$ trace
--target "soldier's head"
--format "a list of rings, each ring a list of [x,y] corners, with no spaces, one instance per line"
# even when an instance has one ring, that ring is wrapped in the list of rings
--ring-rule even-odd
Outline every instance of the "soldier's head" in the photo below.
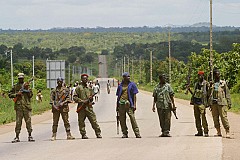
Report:
[[[167,83],[166,82],[166,75],[164,74],[160,74],[159,76],[159,80],[161,84]]]
[[[215,80],[219,80],[220,78],[220,73],[219,69],[215,68],[213,71],[213,76]]]
[[[62,86],[63,82],[63,78],[62,77],[58,77],[57,80],[57,82],[58,86]]]
[[[25,82],[24,81],[24,73],[18,73],[18,81],[21,83]]]
[[[130,81],[130,74],[127,72],[125,72],[121,75],[123,76],[123,81],[128,82]]]
[[[198,78],[201,82],[204,78],[204,71],[198,71]]]
[[[81,80],[84,85],[87,85],[88,79],[88,74],[82,74],[81,76]]]

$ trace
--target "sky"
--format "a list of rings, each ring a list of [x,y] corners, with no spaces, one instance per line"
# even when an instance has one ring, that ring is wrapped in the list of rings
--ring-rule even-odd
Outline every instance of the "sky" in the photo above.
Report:
[[[0,0],[0,29],[48,29],[58,27],[72,27],[76,28],[85,27],[136,27],[148,26],[150,27],[175,25],[180,26],[185,25],[189,25],[201,22],[209,22],[210,0]],[[233,26],[240,27],[240,0],[213,0],[213,24],[219,26]]]

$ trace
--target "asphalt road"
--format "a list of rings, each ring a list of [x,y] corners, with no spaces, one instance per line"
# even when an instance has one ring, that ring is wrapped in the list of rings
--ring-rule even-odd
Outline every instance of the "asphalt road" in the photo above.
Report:
[[[106,55],[99,55],[98,57],[99,71],[99,77],[102,78],[107,78],[108,76],[107,68],[107,64]]]
[[[214,130],[211,117],[207,117],[209,122],[210,133],[210,137],[195,137],[194,135],[196,131],[194,126],[193,111],[192,107],[180,103],[180,100],[175,103],[178,108],[177,112],[179,119],[177,120],[172,116],[171,137],[158,137],[160,134],[160,128],[157,114],[151,111],[152,101],[151,93],[141,92],[137,95],[137,106],[136,117],[140,130],[142,138],[140,139],[135,138],[128,118],[129,138],[127,139],[121,139],[122,134],[116,135],[116,114],[115,109],[116,97],[115,95],[116,87],[111,87],[111,93],[107,95],[106,84],[108,79],[99,79],[101,86],[101,93],[99,97],[99,101],[94,105],[94,110],[96,113],[98,121],[102,131],[103,139],[97,139],[89,122],[86,119],[86,128],[89,139],[83,140],[78,130],[77,115],[75,111],[76,107],[75,105],[71,104],[70,119],[72,135],[77,138],[74,140],[66,140],[66,135],[61,118],[60,120],[56,141],[50,141],[51,135],[52,115],[48,113],[41,115],[40,117],[45,116],[46,120],[41,122],[37,122],[33,126],[33,135],[37,142],[27,142],[27,131],[23,127],[20,137],[21,142],[12,145],[11,140],[15,137],[14,130],[14,125],[10,125],[6,126],[10,132],[0,134],[0,159],[3,160],[44,160],[42,159],[53,160],[73,159],[82,160],[149,160],[170,159],[187,160],[198,159],[200,160],[205,159],[218,160],[222,158],[222,138],[212,137],[216,130]]]

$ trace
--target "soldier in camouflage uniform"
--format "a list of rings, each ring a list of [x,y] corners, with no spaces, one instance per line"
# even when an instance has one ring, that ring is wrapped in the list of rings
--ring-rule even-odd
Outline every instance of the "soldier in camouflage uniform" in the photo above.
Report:
[[[215,69],[213,73],[214,78],[214,82],[211,86],[209,94],[209,104],[211,108],[213,117],[214,125],[217,131],[217,135],[215,136],[222,136],[220,126],[219,117],[221,117],[221,120],[226,132],[226,138],[230,138],[230,134],[229,129],[230,128],[227,116],[227,109],[230,109],[231,107],[231,103],[230,92],[228,87],[226,83],[226,81],[220,79],[220,71],[217,69]]]
[[[52,105],[53,121],[52,132],[52,136],[51,140],[54,141],[56,140],[56,136],[58,125],[60,115],[61,115],[63,120],[65,129],[67,134],[67,140],[71,140],[75,139],[71,134],[70,129],[69,116],[68,111],[69,113],[69,108],[68,104],[70,101],[70,92],[68,88],[63,86],[63,78],[59,77],[57,80],[57,82],[58,86],[54,89],[52,90],[50,100],[50,104]]]
[[[194,88],[194,92],[192,92],[188,85],[188,89],[192,94],[192,102],[194,106],[194,114],[196,127],[198,132],[194,135],[197,136],[203,136],[203,132],[202,128],[203,126],[204,132],[204,136],[206,137],[210,136],[208,134],[208,125],[206,117],[206,107],[208,107],[207,99],[208,89],[208,84],[206,80],[204,80],[204,73],[203,71],[199,71],[198,74],[198,83],[197,81]],[[201,122],[202,120],[202,124]]]
[[[154,98],[153,103],[152,111],[155,112],[155,103],[156,105],[160,123],[161,130],[162,134],[161,133],[160,137],[171,137],[170,133],[169,135],[170,130],[171,120],[171,111],[176,109],[174,101],[174,93],[172,87],[171,88],[170,84],[166,83],[166,78],[165,74],[160,74],[159,77],[160,83],[154,88],[153,95]]]
[[[31,135],[32,131],[31,116],[32,107],[31,106],[31,99],[33,95],[32,91],[29,88],[29,82],[25,82],[24,84],[24,75],[23,73],[19,73],[18,76],[18,83],[14,85],[9,93],[9,98],[14,98],[15,104],[14,103],[14,108],[16,112],[16,125],[15,130],[16,136],[12,142],[13,143],[20,142],[19,137],[19,136],[21,129],[22,123],[22,119],[24,118],[29,137],[28,136],[28,140],[29,142],[33,142],[35,141]]]
[[[80,105],[81,104],[82,104],[86,107],[79,111],[78,114],[78,121],[80,133],[82,135],[82,139],[88,139],[85,128],[85,122],[84,122],[86,118],[87,117],[91,124],[93,129],[95,130],[96,137],[98,138],[102,138],[100,128],[97,122],[96,116],[93,110],[92,103],[93,105],[93,97],[91,97],[93,94],[92,88],[91,88],[87,85],[88,79],[88,75],[86,74],[82,74],[81,77],[82,83],[76,88],[74,93],[73,96],[73,100]],[[78,107],[80,107],[79,105]]]

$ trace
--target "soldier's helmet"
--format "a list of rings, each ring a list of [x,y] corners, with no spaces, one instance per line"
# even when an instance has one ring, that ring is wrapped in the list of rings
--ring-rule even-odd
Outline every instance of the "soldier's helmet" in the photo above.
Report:
[[[58,81],[59,81],[63,82],[63,78],[62,77],[58,77],[57,80]]]
[[[18,73],[18,79],[24,78],[24,73]]]

